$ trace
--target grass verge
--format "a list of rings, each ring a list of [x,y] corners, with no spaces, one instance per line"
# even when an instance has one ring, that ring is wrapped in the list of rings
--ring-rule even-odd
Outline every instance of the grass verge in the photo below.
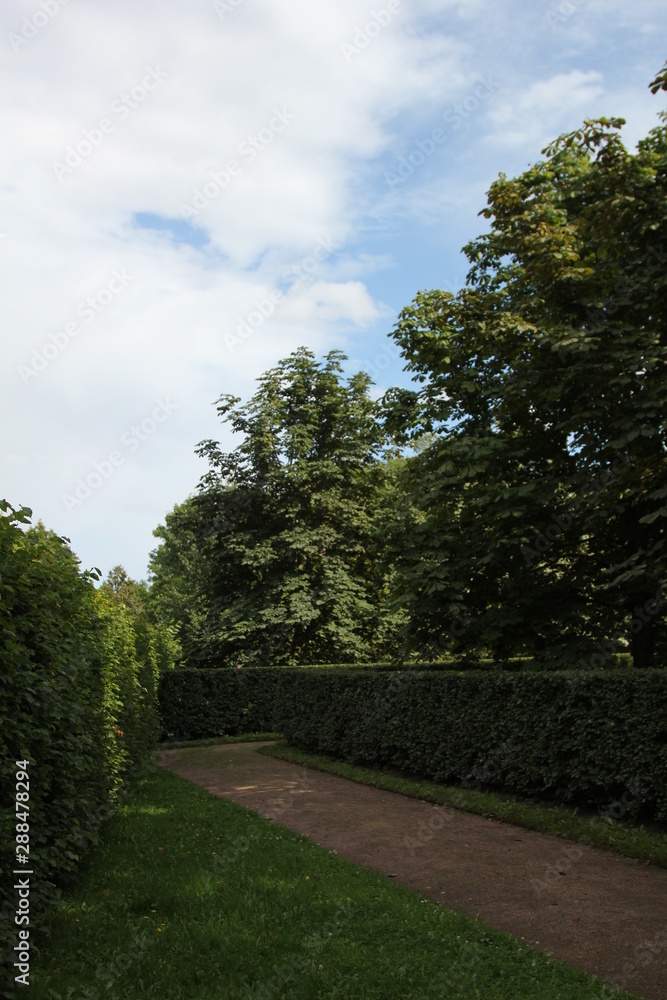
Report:
[[[50,944],[33,958],[31,1000],[79,1000],[157,998],[161,1000],[328,1000],[384,1000],[391,997],[422,1000],[454,995],[462,1000],[483,997],[505,1000],[597,1000],[630,996],[567,967],[523,943],[426,900],[373,871],[359,867],[252,812],[165,771],[154,768],[131,788],[124,804],[104,828],[102,840],[62,907],[49,918]]]
[[[667,868],[667,835],[649,832],[641,827],[633,827],[595,817],[586,817],[571,809],[543,804],[526,803],[508,796],[502,796],[492,793],[445,786],[426,780],[421,781],[392,775],[385,772],[362,768],[330,757],[311,755],[281,742],[258,750],[266,755],[341,776],[362,784],[380,788],[441,805],[446,805],[485,817],[512,823],[532,830],[578,841]]]
[[[270,740],[282,740],[281,734],[268,732],[270,733],[249,733],[232,736],[221,736],[210,738],[182,741],[175,741],[167,740],[162,743],[162,750],[175,749],[231,743],[254,742],[258,742]]]

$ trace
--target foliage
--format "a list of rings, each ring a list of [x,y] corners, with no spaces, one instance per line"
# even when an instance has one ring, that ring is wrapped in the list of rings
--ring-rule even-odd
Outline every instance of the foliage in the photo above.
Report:
[[[143,581],[138,583],[130,578],[122,566],[115,566],[108,574],[107,579],[100,589],[108,595],[116,607],[121,607],[129,613],[134,637],[135,654],[138,662],[150,668],[151,676],[147,675],[146,684],[151,690],[155,689],[157,677],[163,672],[174,668],[176,660],[180,657],[181,652],[174,625],[166,621],[160,621],[148,587]]]
[[[161,542],[149,555],[149,588],[147,592],[147,606],[152,619],[162,625],[161,635],[166,627],[172,631],[178,644],[175,657],[179,664],[196,661],[201,630],[206,618],[204,590],[204,575],[206,568],[201,550],[198,545],[193,525],[194,503],[191,498],[176,506],[166,516],[164,525],[159,525],[152,534]]]
[[[621,119],[600,119],[550,145],[545,159],[514,180],[502,175],[491,187],[485,215],[491,230],[464,248],[471,265],[467,285],[456,295],[436,291],[421,293],[401,315],[394,334],[421,389],[392,391],[386,399],[388,427],[408,439],[428,433],[436,438],[409,462],[402,480],[402,500],[395,505],[393,559],[397,574],[397,594],[410,615],[409,646],[431,656],[445,649],[468,655],[536,654],[565,663],[574,651],[608,661],[614,652],[630,648],[637,665],[648,666],[667,651],[665,620],[667,456],[665,365],[667,361],[667,125],[656,127],[631,155],[619,138]]]
[[[279,672],[270,668],[246,668],[231,670],[205,669],[184,669],[172,671],[160,677],[159,700],[163,736],[186,740],[196,740],[201,738],[272,730],[273,708],[275,702]]]
[[[77,559],[65,540],[39,525],[21,530],[30,520],[30,510],[16,511],[4,500],[0,520],[0,648],[3,667],[0,677],[0,793],[3,803],[0,866],[5,874],[15,868],[14,811],[16,760],[29,760],[29,818],[31,858],[38,867],[40,877],[31,884],[31,915],[35,918],[58,897],[58,887],[75,871],[129,772],[148,758],[156,743],[155,662],[138,658],[138,638],[130,611],[93,586],[98,572],[80,572]],[[4,946],[15,907],[10,880],[4,878],[1,937]]]
[[[666,733],[667,677],[663,671],[549,672],[415,672],[393,673],[354,670],[313,672],[294,671],[295,679],[281,682],[274,726],[291,743],[310,752],[327,754],[364,765],[398,767],[446,784],[465,784],[483,779],[490,789],[595,808],[605,808],[629,792],[635,815],[641,808],[644,816],[667,820],[667,797],[664,780],[667,757]]]
[[[667,62],[665,65],[649,86],[650,89],[653,94],[657,94],[661,90],[667,91]]]
[[[104,652],[103,666],[106,751],[107,760],[112,764],[113,785],[112,792],[116,793],[133,764],[148,758],[156,745],[159,734],[157,703],[157,665],[149,649],[144,660],[138,657],[137,650],[141,637],[135,632],[133,617],[126,607],[118,604],[102,590],[96,594],[98,635]]]
[[[196,738],[263,729],[280,732],[294,747],[366,765],[402,768],[446,784],[466,784],[483,776],[488,788],[598,809],[606,808],[617,799],[627,803],[626,814],[667,821],[667,790],[663,779],[667,769],[667,673],[659,670],[556,671],[420,670],[392,671],[350,667],[176,671],[161,678],[160,701],[166,732]]]
[[[198,454],[208,459],[210,467],[190,508],[190,520],[180,519],[171,526],[193,531],[203,558],[207,616],[193,660],[207,666],[349,661],[374,658],[392,647],[397,621],[386,608],[388,576],[380,570],[377,554],[384,544],[382,508],[391,504],[394,472],[384,460],[387,439],[379,420],[379,406],[370,398],[370,378],[361,372],[343,381],[342,354],[332,351],[321,364],[307,349],[301,349],[259,379],[259,390],[247,404],[230,395],[218,400],[218,413],[244,439],[234,451],[225,454],[213,440],[200,443]]]

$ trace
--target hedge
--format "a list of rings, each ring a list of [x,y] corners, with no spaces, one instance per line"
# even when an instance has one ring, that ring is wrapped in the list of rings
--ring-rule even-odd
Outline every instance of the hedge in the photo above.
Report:
[[[163,737],[188,740],[251,732],[273,732],[273,719],[278,683],[284,668],[188,669],[174,670],[162,675],[158,691]]]
[[[14,876],[16,864],[16,761],[28,760],[29,797],[28,812],[30,859],[30,928],[41,925],[40,917],[54,902],[96,838],[101,821],[111,812],[125,778],[155,750],[158,734],[156,657],[138,655],[132,614],[107,592],[94,588],[93,574],[80,572],[77,558],[64,540],[40,525],[24,530],[30,511],[15,511],[5,500],[0,505],[0,739],[0,869],[3,877],[0,916],[0,944],[10,955],[16,942]]]
[[[274,713],[274,726],[293,745],[309,752],[326,754],[367,766],[399,768],[447,784],[467,784],[529,797],[549,799],[602,811],[622,800],[625,815],[667,822],[667,671],[626,669],[613,671],[527,672],[414,672],[337,671],[310,673],[306,669],[283,679]]]
[[[398,768],[447,784],[459,784],[567,803],[603,812],[620,801],[624,817],[667,822],[667,672],[634,670],[547,672],[373,670],[353,668],[280,668],[178,670],[161,678],[160,697],[165,732],[188,739],[258,730],[280,731],[292,745],[316,754],[326,754],[365,766]]]

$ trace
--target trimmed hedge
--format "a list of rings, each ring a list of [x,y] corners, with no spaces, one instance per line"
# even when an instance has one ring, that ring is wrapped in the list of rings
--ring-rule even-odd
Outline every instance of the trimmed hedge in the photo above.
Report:
[[[187,669],[173,670],[161,676],[158,691],[163,737],[188,740],[253,732],[271,732],[278,684],[283,668],[229,668],[225,669]]]
[[[159,734],[156,697],[157,681],[157,656],[140,654],[132,613],[103,590],[95,590],[92,574],[80,572],[77,558],[63,539],[39,525],[27,529],[29,510],[15,511],[5,500],[0,505],[0,737],[0,869],[3,875],[0,914],[0,944],[10,955],[16,942],[14,877],[10,874],[16,866],[15,821],[16,761],[28,760],[30,863],[33,873],[30,886],[30,929],[40,925],[40,915],[57,900],[61,887],[77,868],[111,809],[126,776],[154,752]]]
[[[590,672],[390,671],[349,668],[245,668],[241,670],[186,670],[169,673],[161,679],[160,696],[165,732],[191,739],[257,730],[281,732],[292,745],[312,753],[329,755],[366,766],[399,768],[447,784],[458,784],[561,802],[611,813],[615,817],[667,820],[667,672],[624,670]]]
[[[293,746],[370,766],[400,768],[446,784],[465,784],[531,797],[549,799],[604,811],[615,803],[622,803],[623,816],[667,821],[667,672],[626,670],[591,672],[405,672],[339,671],[310,673],[305,669],[281,683],[273,724]]]

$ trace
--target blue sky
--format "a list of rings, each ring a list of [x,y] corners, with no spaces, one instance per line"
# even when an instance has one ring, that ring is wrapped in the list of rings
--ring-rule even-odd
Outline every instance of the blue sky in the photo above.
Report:
[[[378,393],[407,379],[389,336],[400,310],[423,288],[458,289],[466,279],[462,246],[484,230],[485,192],[501,171],[514,176],[539,159],[546,143],[590,117],[621,115],[630,148],[654,125],[663,102],[646,87],[667,57],[667,7],[662,0],[375,0],[203,0],[193,3],[82,0],[7,0],[1,10],[3,147],[0,187],[0,247],[4,276],[1,496],[29,507],[49,527],[69,537],[84,566],[123,564],[135,578],[145,577],[153,530],[172,506],[193,491],[204,468],[193,449],[209,436],[234,444],[215,416],[214,400],[225,391],[248,397],[259,374],[304,343],[320,354],[337,347],[375,378]]]

